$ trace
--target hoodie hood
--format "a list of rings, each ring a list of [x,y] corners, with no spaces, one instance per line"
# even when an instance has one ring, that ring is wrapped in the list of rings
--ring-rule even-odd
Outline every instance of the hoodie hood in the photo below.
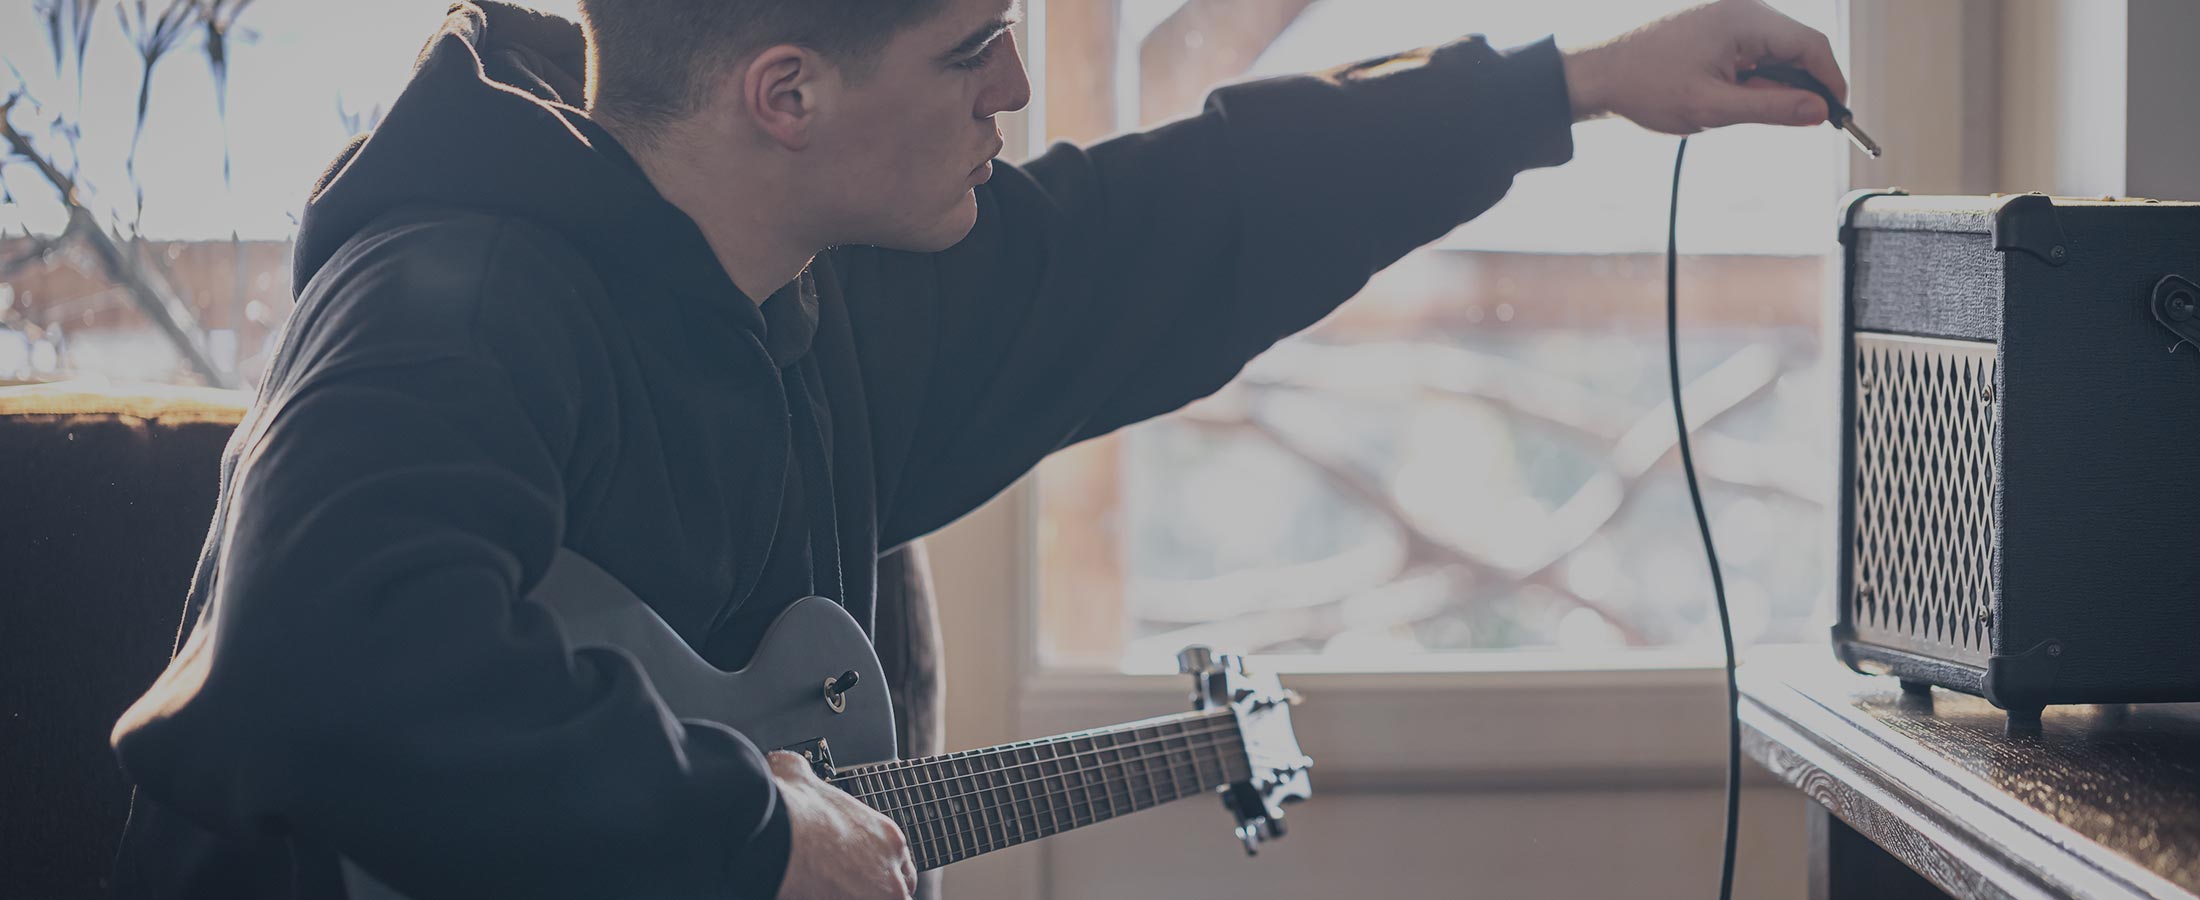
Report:
[[[807,272],[760,307],[739,291],[692,220],[657,192],[623,148],[585,113],[586,42],[581,27],[570,21],[501,2],[456,3],[415,62],[412,78],[375,129],[348,144],[317,182],[304,210],[293,263],[294,292],[300,292],[343,245],[385,212],[414,205],[454,208],[530,220],[560,233],[589,258],[606,282],[620,289],[705,302],[767,339],[768,350],[782,366],[806,350],[815,322],[815,292]]]

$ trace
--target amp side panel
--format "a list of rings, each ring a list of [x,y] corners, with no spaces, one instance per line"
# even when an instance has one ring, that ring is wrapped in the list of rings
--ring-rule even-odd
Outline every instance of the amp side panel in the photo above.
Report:
[[[2001,360],[2004,388],[2002,471],[2006,516],[2002,543],[2005,616],[1997,654],[2022,655],[2051,640],[2059,643],[2049,703],[2200,699],[2200,349],[2184,345],[2153,316],[2149,306],[2154,285],[2169,273],[2200,281],[2200,210],[2187,206],[2124,204],[2057,207],[2056,213],[2068,238],[2068,259],[2058,267],[2022,251],[2006,254],[2009,289]]]

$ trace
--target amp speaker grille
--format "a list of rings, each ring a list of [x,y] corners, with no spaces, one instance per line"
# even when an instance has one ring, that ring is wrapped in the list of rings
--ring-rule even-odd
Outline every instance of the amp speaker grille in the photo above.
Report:
[[[1847,599],[1849,619],[1861,641],[1982,666],[1991,652],[1989,606],[1993,593],[1995,344],[1857,333],[1856,342],[1853,498],[1853,595]]]

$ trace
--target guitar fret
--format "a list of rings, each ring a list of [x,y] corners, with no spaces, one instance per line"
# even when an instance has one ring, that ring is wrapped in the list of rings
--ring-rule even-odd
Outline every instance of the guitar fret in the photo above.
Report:
[[[1163,802],[1160,796],[1159,789],[1154,774],[1153,759],[1142,754],[1139,760],[1140,776],[1145,783],[1149,801],[1148,808],[1157,807]],[[1137,735],[1142,744],[1146,738],[1145,729],[1140,729]],[[1159,729],[1155,727],[1153,736],[1158,737]]]
[[[1062,762],[1063,754],[1072,750],[1070,742],[1055,743],[1051,748],[1053,759],[1050,768],[1055,777],[1055,782],[1059,789],[1058,797],[1057,832],[1074,829],[1076,810],[1081,807],[1076,793],[1077,786],[1073,778],[1073,774]]]
[[[1047,792],[1051,792],[1061,803],[1054,803],[1054,835],[1069,831],[1069,821],[1063,816],[1064,808],[1075,811],[1074,799],[1069,798],[1069,777],[1063,776],[1063,747],[1058,744],[1047,744]]]
[[[999,848],[993,837],[998,822],[999,812],[990,802],[990,754],[981,754],[972,758],[971,765],[973,771],[971,804],[978,810],[973,822],[978,833],[976,841],[979,853],[989,852]]]
[[[1029,782],[1014,778],[1011,782],[1011,796],[1020,789],[1022,794],[1017,811],[1018,842],[1023,842],[1032,838],[1025,830],[1025,816],[1027,811],[1035,821],[1037,813],[1036,807],[1032,801]],[[1025,764],[1036,760],[1036,755],[1031,752],[1028,745],[1020,744],[1015,748],[1017,771],[1021,772]]]
[[[1142,754],[1135,752],[1126,753],[1119,751],[1118,758],[1125,794],[1125,803],[1133,813],[1149,807],[1141,801],[1139,788],[1145,772],[1147,764]],[[1134,729],[1123,734],[1123,742],[1136,748],[1139,736]]]
[[[930,780],[912,773],[915,778],[916,797],[915,801],[925,821],[925,826],[931,845],[931,857],[936,860],[944,860],[951,851],[939,817],[939,811],[936,805],[933,786]]]
[[[966,756],[960,767],[962,774],[955,787],[956,793],[965,798],[957,803],[969,826],[967,842],[970,856],[985,851],[984,843],[988,817],[983,807],[982,798],[975,793],[978,789],[978,759]]]
[[[976,809],[975,824],[977,828],[976,844],[978,853],[989,852],[997,847],[992,842],[991,836],[998,814],[987,801],[988,769],[988,754],[979,754],[968,761],[972,773],[970,778],[972,794],[968,803]]]
[[[955,790],[954,784],[959,756],[950,754],[941,767],[941,777],[932,782],[932,789],[936,798],[936,813],[939,817],[947,838],[946,861],[953,862],[964,857],[965,838],[962,828],[958,826],[959,817],[954,815],[952,801]]]
[[[890,787],[889,795],[891,802],[888,808],[894,810],[893,816],[903,830],[905,838],[911,847],[912,856],[920,861],[929,855],[918,815],[907,807],[906,781],[905,770],[897,767],[890,767],[883,773],[883,777]]]
[[[1008,807],[1009,817],[1004,826],[1004,846],[1011,846],[1024,842],[1023,810],[1016,794],[1016,786],[1021,764],[1021,757],[1018,751],[1020,745],[1013,745],[1003,751],[1005,762],[999,774],[997,784],[1003,802]],[[1007,825],[1014,825],[1014,835],[1007,835]]]
[[[927,790],[936,827],[941,837],[940,855],[943,862],[952,862],[961,858],[962,838],[956,819],[950,816],[948,800],[952,791],[950,784],[954,769],[955,757],[951,756],[945,759],[927,782]]]
[[[1047,789],[1047,745],[1035,743],[1032,747],[1032,780],[1025,790],[1030,790],[1030,786],[1036,786],[1038,792],[1032,801],[1032,832],[1038,832],[1038,837],[1056,833],[1046,824],[1054,820],[1054,792]],[[1042,815],[1037,803],[1045,803],[1047,809]]]
[[[1164,724],[1162,728],[1164,737],[1162,743],[1165,757],[1171,760],[1170,764],[1166,769],[1170,784],[1170,801],[1186,796],[1182,791],[1177,780],[1176,767],[1173,755],[1175,747],[1183,745],[1181,738],[1184,732],[1181,722],[1170,722]]]
[[[1160,763],[1159,769],[1149,768],[1148,779],[1154,805],[1158,806],[1175,799],[1174,788],[1174,766],[1168,741],[1168,724],[1162,723],[1155,726],[1153,740],[1160,750],[1157,758]],[[1168,776],[1170,783],[1165,795],[1160,776]]]
[[[977,756],[964,757],[960,768],[963,773],[956,786],[956,792],[962,798],[954,805],[973,827],[966,841],[969,856],[984,852],[984,833],[989,816],[983,808],[982,796],[977,795],[980,760]]]
[[[1108,818],[1115,818],[1119,813],[1116,801],[1116,787],[1125,769],[1120,752],[1116,750],[1117,736],[1113,733],[1104,733],[1095,736],[1094,741],[1098,753],[1094,770],[1100,781],[1100,786],[1108,808]]]
[[[1206,790],[1209,785],[1213,783],[1206,772],[1205,759],[1200,750],[1198,737],[1187,733],[1184,745],[1187,759],[1192,767],[1192,786],[1195,792]]]
[[[1012,845],[1009,829],[1010,818],[1015,814],[1012,801],[1006,792],[1008,777],[1002,765],[1003,757],[1001,751],[987,755],[988,766],[985,780],[988,798],[995,812],[993,841],[990,849],[1000,849]]]
[[[1009,845],[1007,814],[1013,814],[1013,809],[1004,808],[1001,791],[1005,782],[1000,752],[988,752],[985,757],[981,786],[992,814],[989,829],[988,852],[1000,849]]]
[[[1120,770],[1120,756],[1113,749],[1114,742],[1113,735],[1105,733],[1094,737],[1093,743],[1098,753],[1096,771],[1099,778],[1103,796],[1108,805],[1108,818],[1115,818],[1118,814],[1113,790],[1114,780],[1110,776],[1111,768]]]
[[[1069,761],[1065,766],[1065,772],[1072,775],[1076,787],[1075,804],[1071,810],[1072,828],[1087,826],[1100,820],[1093,814],[1096,808],[1096,803],[1093,797],[1085,757],[1092,752],[1088,738],[1077,738],[1069,743]]]

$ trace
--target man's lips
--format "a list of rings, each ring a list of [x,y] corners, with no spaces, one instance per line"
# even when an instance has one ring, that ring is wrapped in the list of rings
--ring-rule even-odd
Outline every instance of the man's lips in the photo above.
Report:
[[[983,184],[990,179],[993,168],[993,158],[998,156],[1005,148],[1005,143],[998,143],[986,160],[974,167],[969,174],[976,184]]]
[[[979,165],[974,167],[974,170],[984,167],[989,164],[1005,150],[1005,141],[997,141],[996,145],[993,149]]]

